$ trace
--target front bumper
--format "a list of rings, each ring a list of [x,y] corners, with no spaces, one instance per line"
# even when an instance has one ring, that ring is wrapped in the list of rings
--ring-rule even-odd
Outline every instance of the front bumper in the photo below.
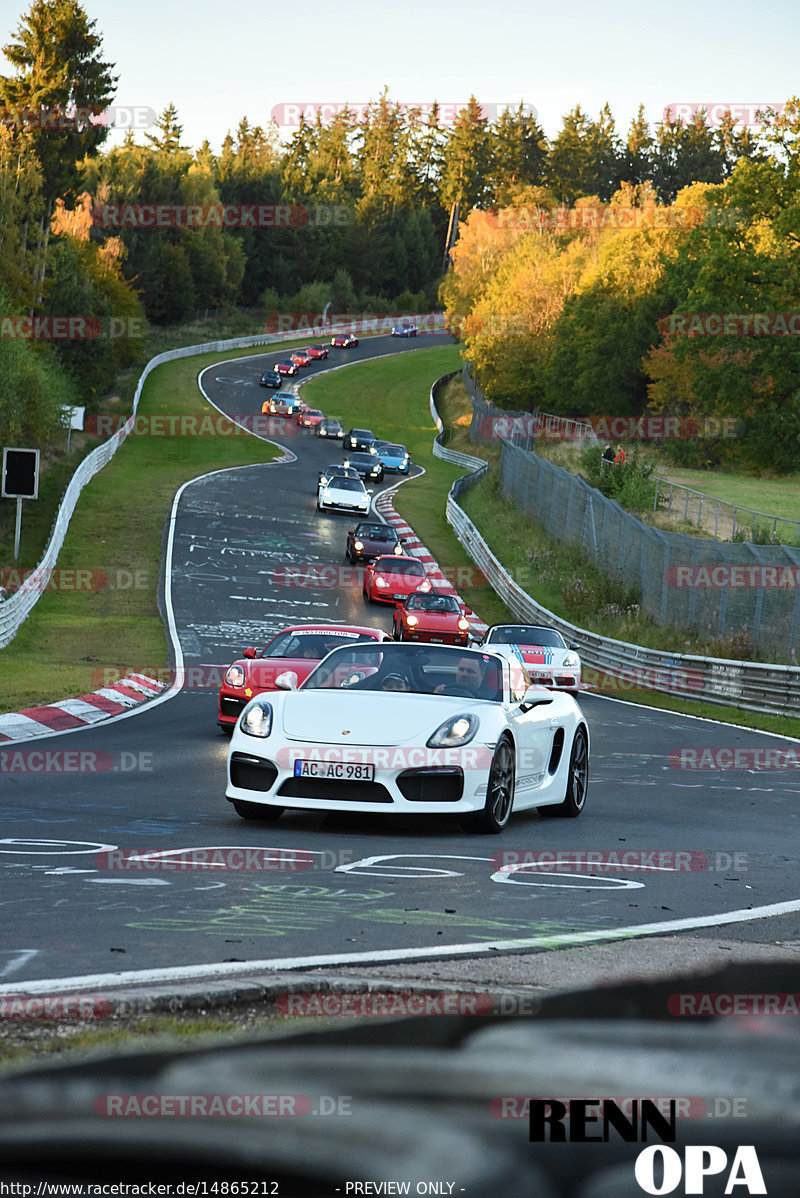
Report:
[[[264,805],[312,810],[341,810],[355,812],[379,811],[410,814],[452,814],[475,812],[483,809],[486,795],[487,770],[465,768],[445,758],[437,765],[406,765],[399,769],[377,767],[381,752],[385,753],[387,762],[398,751],[392,747],[367,750],[377,760],[373,781],[358,782],[336,779],[295,777],[292,770],[280,768],[270,757],[242,746],[237,736],[229,754],[226,796],[229,802],[240,801]],[[306,753],[312,746],[305,744],[296,746],[298,752]],[[329,745],[319,745],[320,752],[334,747]],[[353,755],[358,757],[358,748],[353,746]]]

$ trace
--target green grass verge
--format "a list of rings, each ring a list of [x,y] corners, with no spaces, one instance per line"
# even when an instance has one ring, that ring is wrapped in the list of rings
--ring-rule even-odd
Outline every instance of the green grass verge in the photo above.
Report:
[[[665,462],[657,467],[656,473],[674,482],[702,492],[717,499],[771,515],[793,520],[800,520],[800,511],[798,507],[798,488],[800,484],[800,474],[775,478],[755,478],[736,474],[730,471],[718,470],[701,471],[674,467]]]
[[[92,570],[122,584],[92,591],[53,590],[44,594],[13,641],[0,651],[0,672],[3,678],[2,711],[12,711],[96,690],[106,669],[146,671],[164,669],[168,663],[166,635],[157,605],[156,595],[162,552],[162,535],[175,491],[184,482],[211,470],[270,461],[279,450],[255,438],[246,436],[128,437],[106,467],[83,489],[58,560],[57,571]],[[143,390],[139,411],[146,415],[219,414],[202,400],[196,382],[199,371],[212,362],[243,356],[247,351],[201,355],[161,366],[149,376]],[[259,346],[252,354],[266,352]]]

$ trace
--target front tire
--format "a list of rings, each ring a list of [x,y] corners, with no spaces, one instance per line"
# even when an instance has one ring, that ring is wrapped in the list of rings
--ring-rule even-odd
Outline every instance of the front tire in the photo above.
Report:
[[[498,834],[507,826],[513,808],[515,788],[515,751],[510,739],[504,736],[497,745],[492,761],[487,782],[486,802],[483,811],[466,826],[472,831],[494,834]]]
[[[543,806],[538,809],[541,816],[575,818],[580,815],[584,808],[588,791],[589,773],[588,741],[585,732],[582,728],[578,728],[575,735],[570,756],[564,801],[560,804]]]
[[[242,819],[266,822],[275,822],[282,814],[285,808],[252,803],[240,800],[233,800],[233,806],[235,811]]]

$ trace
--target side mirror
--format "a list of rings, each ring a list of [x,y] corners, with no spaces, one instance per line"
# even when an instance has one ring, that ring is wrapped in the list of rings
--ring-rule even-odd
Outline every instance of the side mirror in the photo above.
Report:
[[[552,694],[543,694],[540,686],[533,685],[526,690],[522,703],[520,705],[520,711],[525,713],[537,706],[551,704],[553,700]]]
[[[290,691],[298,689],[298,675],[293,671],[285,671],[275,677],[275,688]]]
[[[243,653],[243,657],[248,659],[252,659],[256,658],[257,654],[257,649],[250,647],[245,649]]]
[[[581,647],[576,644],[570,644],[568,647],[570,651],[579,652],[580,652],[580,648]]]
[[[469,608],[464,608],[464,612],[465,616],[473,616],[474,614],[473,610]]]

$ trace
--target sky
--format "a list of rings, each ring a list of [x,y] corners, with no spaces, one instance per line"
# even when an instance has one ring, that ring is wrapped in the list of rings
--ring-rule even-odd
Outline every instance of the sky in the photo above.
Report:
[[[134,110],[142,126],[171,102],[176,105],[185,144],[198,147],[206,137],[215,151],[243,116],[266,127],[276,106],[359,103],[374,99],[388,86],[390,99],[409,104],[464,103],[473,93],[482,104],[532,105],[547,135],[557,134],[564,114],[578,104],[593,118],[607,100],[623,136],[641,103],[653,128],[669,103],[774,104],[800,92],[797,61],[800,7],[795,0],[775,0],[767,6],[731,0],[726,5],[585,0],[480,3],[476,0],[436,5],[427,0],[402,0],[391,4],[352,0],[324,5],[315,0],[298,5],[275,3],[225,5],[216,0],[138,0],[131,7],[114,0],[81,0],[102,39],[104,58],[116,65],[120,123]],[[0,0],[0,44],[6,44],[31,0]],[[0,58],[0,72],[8,73],[10,65]],[[293,129],[287,124],[280,131],[285,140]]]

